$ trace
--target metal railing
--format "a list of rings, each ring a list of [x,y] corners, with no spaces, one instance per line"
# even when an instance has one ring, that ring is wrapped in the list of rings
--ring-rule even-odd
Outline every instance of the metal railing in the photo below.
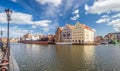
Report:
[[[9,53],[9,49],[7,47],[3,49],[2,49],[1,53],[2,51],[2,58],[1,56],[2,59],[0,61],[0,71],[20,71],[19,67],[16,61],[16,60],[13,55],[12,51],[11,49]]]

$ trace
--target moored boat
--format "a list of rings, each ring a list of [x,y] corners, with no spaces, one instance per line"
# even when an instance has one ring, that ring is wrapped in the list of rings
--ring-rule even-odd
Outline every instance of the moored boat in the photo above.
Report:
[[[108,42],[103,42],[100,44],[108,44]]]

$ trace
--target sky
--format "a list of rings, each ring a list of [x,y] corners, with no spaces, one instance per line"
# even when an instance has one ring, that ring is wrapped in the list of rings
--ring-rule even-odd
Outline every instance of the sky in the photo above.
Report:
[[[116,32],[120,32],[120,0],[0,0],[0,31],[3,31],[3,36],[6,37],[7,29],[7,24],[6,15],[4,10],[8,8],[12,10],[10,25],[10,37],[22,37],[24,34],[29,33],[34,34],[32,35],[49,34],[55,34],[56,29],[59,27],[64,27],[66,23],[73,25],[75,25],[76,22],[79,22],[88,26],[96,31],[95,34],[103,36],[109,33]]]

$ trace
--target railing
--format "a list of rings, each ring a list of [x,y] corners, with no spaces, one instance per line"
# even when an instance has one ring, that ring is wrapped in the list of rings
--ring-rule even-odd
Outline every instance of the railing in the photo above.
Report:
[[[4,48],[0,50],[2,50],[2,59],[0,61],[1,61],[0,64],[0,71],[20,71],[20,70],[16,61],[13,55],[12,50],[10,52],[8,48]]]
[[[4,49],[2,50],[1,48],[3,55],[2,53],[2,58],[0,64],[0,71],[9,71],[9,62],[8,53],[8,49]]]
[[[9,61],[10,64],[9,65],[10,71],[20,71],[19,67],[16,61],[16,60],[13,55],[12,51],[11,49],[10,55],[11,53],[10,58],[10,63]]]

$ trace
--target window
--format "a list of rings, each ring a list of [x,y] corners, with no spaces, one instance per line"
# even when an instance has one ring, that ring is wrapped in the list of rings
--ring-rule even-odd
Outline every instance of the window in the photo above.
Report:
[[[77,43],[77,40],[76,41]]]

